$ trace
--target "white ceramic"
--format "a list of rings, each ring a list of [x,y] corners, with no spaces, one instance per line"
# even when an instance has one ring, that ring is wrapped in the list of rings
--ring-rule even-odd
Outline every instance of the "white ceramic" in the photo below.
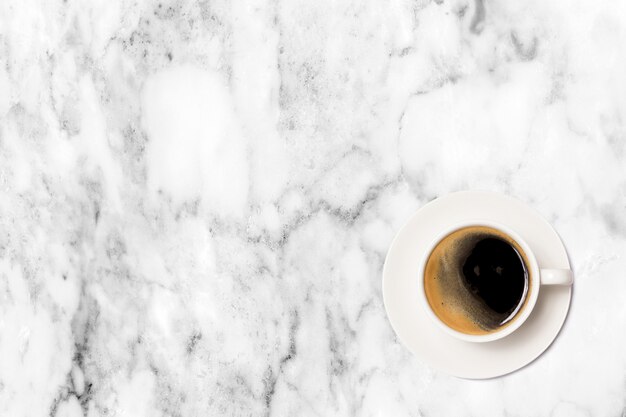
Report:
[[[391,244],[383,270],[383,295],[385,307],[391,324],[399,339],[417,356],[430,365],[450,374],[465,378],[479,379],[495,377],[517,370],[535,359],[553,342],[565,320],[569,307],[572,289],[572,285],[548,285],[541,288],[534,307],[527,318],[514,332],[503,338],[485,343],[473,343],[454,337],[436,324],[426,312],[419,300],[418,276],[420,261],[443,230],[477,219],[487,219],[511,230],[529,247],[539,268],[546,269],[570,269],[567,253],[559,237],[551,226],[536,212],[520,201],[497,193],[472,191],[466,191],[448,195],[430,202],[415,213],[401,229]]]
[[[517,232],[502,224],[487,220],[467,220],[442,229],[439,234],[423,252],[418,273],[416,277],[418,286],[418,301],[422,306],[425,312],[442,330],[459,339],[471,342],[488,342],[500,339],[510,334],[519,328],[530,315],[536,304],[541,285],[572,285],[572,271],[568,269],[540,269],[535,256],[531,248]],[[473,335],[460,332],[449,327],[433,312],[426,297],[424,287],[424,273],[427,260],[436,246],[447,236],[456,231],[471,226],[485,226],[501,231],[517,242],[526,256],[529,272],[529,291],[522,301],[523,308],[509,324],[496,332],[480,335]]]

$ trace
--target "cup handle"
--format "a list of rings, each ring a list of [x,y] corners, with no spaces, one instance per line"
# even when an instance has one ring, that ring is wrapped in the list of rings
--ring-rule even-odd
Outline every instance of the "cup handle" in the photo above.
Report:
[[[573,284],[573,272],[569,269],[540,269],[540,281],[542,285],[558,285],[569,286]]]

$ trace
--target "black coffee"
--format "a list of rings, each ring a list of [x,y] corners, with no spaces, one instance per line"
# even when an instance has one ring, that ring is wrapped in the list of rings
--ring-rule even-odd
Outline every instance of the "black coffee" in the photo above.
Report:
[[[498,330],[514,319],[522,308],[528,291],[529,279],[526,259],[521,248],[511,237],[496,229],[483,226],[471,226],[456,231],[442,239],[431,253],[426,265],[424,281],[427,299],[435,314],[450,327],[467,334],[484,334]]]
[[[526,270],[521,256],[511,244],[497,237],[485,237],[474,245],[463,264],[462,270],[465,284],[474,295],[496,313],[508,317],[519,304],[524,293],[526,285]]]

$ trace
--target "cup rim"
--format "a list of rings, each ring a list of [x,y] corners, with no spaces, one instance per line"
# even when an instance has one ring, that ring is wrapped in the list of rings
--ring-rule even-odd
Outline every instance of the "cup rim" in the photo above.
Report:
[[[498,340],[507,336],[519,328],[530,315],[535,306],[539,294],[540,280],[538,263],[534,254],[527,243],[519,234],[503,224],[488,220],[470,220],[456,223],[439,233],[427,248],[420,263],[418,281],[418,290],[423,307],[427,314],[437,326],[450,335],[458,339],[470,342],[488,342]],[[484,226],[496,229],[510,236],[522,248],[529,264],[530,274],[530,289],[526,297],[526,304],[516,318],[510,324],[499,330],[491,333],[479,335],[473,335],[461,332],[451,328],[438,317],[432,309],[426,297],[424,285],[426,263],[435,248],[445,237],[454,232],[471,226]]]

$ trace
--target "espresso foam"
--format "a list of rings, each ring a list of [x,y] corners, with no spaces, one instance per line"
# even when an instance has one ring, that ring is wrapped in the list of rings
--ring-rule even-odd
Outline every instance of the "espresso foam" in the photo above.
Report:
[[[525,274],[529,274],[527,258],[518,243],[506,234],[494,228],[483,226],[471,226],[456,231],[443,238],[430,254],[426,264],[424,282],[426,297],[432,309],[439,318],[450,327],[463,333],[476,335],[485,334],[498,330],[512,322],[524,306],[530,280],[526,275],[520,297],[511,310],[504,311],[500,308],[494,308],[493,302],[489,305],[483,297],[479,296],[476,289],[463,273],[463,266],[480,242],[492,239],[504,242],[514,249],[519,256]]]

